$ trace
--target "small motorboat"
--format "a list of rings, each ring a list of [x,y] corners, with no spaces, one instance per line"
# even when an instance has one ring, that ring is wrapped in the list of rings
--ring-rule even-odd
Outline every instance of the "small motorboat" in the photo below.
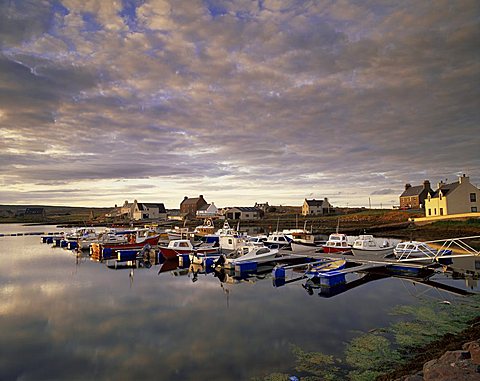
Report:
[[[279,249],[275,248],[271,248],[264,246],[259,246],[251,244],[252,245],[246,245],[228,254],[222,254],[219,258],[215,263],[216,266],[235,267],[235,265],[249,262],[262,263],[270,262],[274,261],[278,254]]]
[[[162,255],[165,259],[175,258],[179,255],[186,254],[191,254],[197,256],[201,254],[206,255],[211,254],[219,256],[219,248],[211,245],[204,245],[194,246],[190,240],[186,239],[179,239],[170,241],[167,246],[159,246],[159,250]]]
[[[305,271],[305,276],[309,279],[319,278],[322,274],[326,274],[334,271],[338,271],[344,269],[346,265],[346,260],[340,259],[338,260],[326,260],[316,264],[313,266],[308,268],[306,272]]]
[[[354,255],[368,254],[372,255],[385,257],[393,254],[395,246],[386,240],[381,241],[381,240],[375,238],[371,235],[360,235],[354,242],[351,250]]]
[[[448,255],[452,255],[452,250],[446,249],[437,249],[429,245],[425,242],[413,241],[406,242],[401,242],[397,244],[393,251],[395,256],[399,260],[416,260],[421,259],[432,260],[439,256]]]
[[[347,234],[337,233],[333,233],[335,234],[330,234],[329,238],[326,243],[322,246],[325,253],[351,252],[352,245],[349,240]]]
[[[266,240],[264,241],[264,245],[273,248],[281,249],[290,248],[290,243],[292,239],[288,237],[285,233],[276,231],[268,235]]]

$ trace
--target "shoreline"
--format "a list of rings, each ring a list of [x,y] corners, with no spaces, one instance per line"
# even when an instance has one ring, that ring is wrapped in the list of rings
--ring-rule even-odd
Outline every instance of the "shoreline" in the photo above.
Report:
[[[413,348],[415,355],[412,359],[398,368],[387,374],[377,377],[375,381],[406,380],[410,377],[416,376],[423,371],[425,365],[430,361],[439,359],[448,352],[462,350],[462,347],[466,344],[480,339],[480,315],[468,322],[469,327],[457,334],[447,334],[429,344],[417,348]]]

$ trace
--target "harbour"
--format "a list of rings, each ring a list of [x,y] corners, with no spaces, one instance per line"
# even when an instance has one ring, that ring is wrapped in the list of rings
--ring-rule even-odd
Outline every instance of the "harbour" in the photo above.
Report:
[[[253,271],[238,272],[234,269],[208,268],[200,264],[181,264],[179,258],[164,260],[156,253],[147,260],[101,261],[93,260],[88,252],[61,248],[42,243],[38,235],[29,235],[41,230],[56,235],[62,228],[10,225],[3,225],[0,250],[4,259],[0,274],[3,286],[2,293],[6,301],[3,305],[2,342],[8,343],[9,351],[2,354],[10,365],[2,371],[3,378],[67,378],[74,372],[81,379],[133,378],[199,380],[244,380],[259,379],[278,373],[290,376],[300,376],[292,348],[298,347],[307,352],[320,352],[342,358],[345,345],[360,334],[386,326],[399,318],[390,316],[390,311],[399,305],[421,306],[431,297],[437,303],[458,303],[479,291],[477,259],[459,258],[471,263],[458,273],[435,271],[424,277],[372,272],[365,274],[345,272],[346,281],[326,287],[305,277],[304,272],[295,272],[299,260],[290,259],[281,264],[292,276],[279,279],[272,264],[261,264]],[[33,349],[42,366],[23,359]],[[331,260],[346,257],[341,254],[328,254]],[[21,340],[8,332],[23,332]],[[8,229],[24,235],[8,236]],[[295,276],[302,279],[291,281]]]

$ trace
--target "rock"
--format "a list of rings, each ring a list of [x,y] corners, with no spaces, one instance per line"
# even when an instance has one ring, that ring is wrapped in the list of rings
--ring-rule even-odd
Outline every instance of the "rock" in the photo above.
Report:
[[[470,352],[463,350],[451,351],[447,352],[438,359],[429,361],[423,365],[424,381],[480,381],[480,373],[477,372],[477,367],[471,360]]]
[[[472,363],[478,365],[480,365],[480,340],[476,340],[478,341],[475,341],[464,344],[462,348],[470,353]]]

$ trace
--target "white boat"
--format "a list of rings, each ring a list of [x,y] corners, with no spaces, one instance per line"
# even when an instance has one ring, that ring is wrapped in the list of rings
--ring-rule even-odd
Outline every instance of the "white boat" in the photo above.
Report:
[[[238,264],[249,262],[264,263],[274,261],[278,254],[278,249],[275,249],[263,246],[246,245],[228,254],[224,254],[217,260],[216,265],[222,265],[225,267],[233,267]]]
[[[167,233],[168,237],[169,240],[186,239],[187,239],[191,236],[192,232],[190,231],[189,231],[188,227],[180,227],[176,226],[172,229],[165,229],[165,233]]]
[[[98,235],[95,228],[91,227],[80,227],[74,229],[70,232],[65,234],[64,239],[68,241],[77,241],[80,239],[90,238],[93,237],[97,237]]]
[[[267,235],[260,235],[256,236],[247,236],[247,241],[259,246],[265,246],[264,243],[267,239]]]
[[[354,242],[351,249],[353,254],[356,255],[368,254],[377,256],[381,256],[385,257],[393,254],[395,246],[386,240],[376,239],[371,235],[360,235]]]
[[[264,245],[273,248],[283,249],[289,247],[290,247],[290,242],[292,241],[286,234],[282,232],[277,231],[268,235],[267,239],[264,241]]]
[[[295,253],[310,252],[316,252],[323,251],[323,246],[326,242],[325,241],[321,242],[315,242],[312,244],[308,243],[304,243],[292,241],[290,244],[291,250],[291,251]]]
[[[322,246],[325,253],[333,253],[346,252],[350,252],[352,247],[353,242],[351,237],[349,237],[345,234],[339,233],[330,234],[329,238],[326,243]]]
[[[78,247],[83,250],[88,250],[91,244],[95,243],[108,244],[112,243],[113,244],[119,244],[128,242],[128,232],[126,231],[119,232],[114,229],[108,229],[103,232],[98,233],[94,235],[93,234],[85,236],[79,239],[78,240]]]
[[[406,242],[401,242],[397,244],[393,251],[395,256],[399,260],[432,259],[432,260],[439,256],[452,254],[452,250],[448,249],[437,249],[429,245],[425,242],[413,241]]]

